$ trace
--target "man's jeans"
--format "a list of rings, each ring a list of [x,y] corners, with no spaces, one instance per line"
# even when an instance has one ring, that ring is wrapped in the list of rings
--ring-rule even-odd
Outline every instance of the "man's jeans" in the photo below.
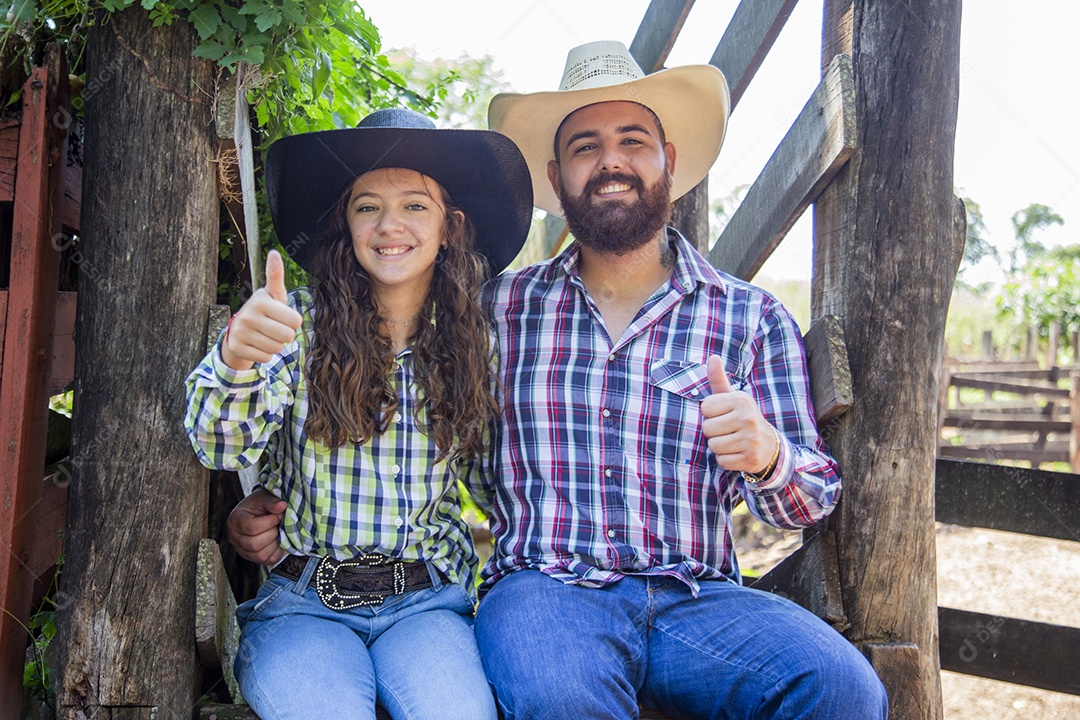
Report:
[[[885,691],[869,663],[847,640],[818,618],[786,599],[724,581],[703,581],[696,600],[686,585],[670,577],[627,577],[602,589],[566,585],[537,571],[522,570],[500,579],[481,602],[476,619],[476,633],[484,665],[505,718],[599,720],[638,717],[638,702],[678,718],[818,718],[824,720],[871,720],[888,716]]]
[[[325,607],[314,589],[306,586],[315,565],[310,561],[299,582],[274,574],[260,589],[256,598],[240,605],[236,613],[242,631],[235,671],[244,697],[262,720],[329,718],[374,718],[376,700],[398,720],[496,719],[495,707],[483,673],[472,628],[472,601],[462,586],[439,583],[434,587],[389,597],[381,605],[338,612]]]

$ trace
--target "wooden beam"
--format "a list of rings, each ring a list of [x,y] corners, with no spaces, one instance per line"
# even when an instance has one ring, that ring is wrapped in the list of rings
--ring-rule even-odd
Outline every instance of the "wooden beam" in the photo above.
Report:
[[[821,318],[812,324],[804,339],[808,361],[813,402],[819,427],[837,418],[849,410],[853,402],[853,393],[851,385],[851,375],[842,324],[838,318],[830,315]]]
[[[837,56],[819,85],[749,191],[710,252],[709,259],[715,267],[741,278],[751,279],[802,214],[852,154],[855,146],[854,91],[851,61],[847,56]]]
[[[74,378],[75,349],[74,342],[74,329],[77,307],[77,292],[59,292],[57,295],[54,326],[51,341],[51,358],[49,388],[48,392],[50,396],[63,392],[72,382]]]
[[[238,684],[233,672],[233,665],[239,649],[239,629],[235,615],[237,605],[227,578],[219,547],[213,539],[203,539],[199,541],[196,561],[195,638],[197,651],[204,670],[212,676],[223,680],[232,701],[237,702],[243,701]]]
[[[847,623],[840,592],[835,535],[828,531],[817,533],[770,571],[753,583],[751,587],[783,596],[790,599],[841,630],[846,628]]]
[[[936,518],[939,522],[1013,532],[1051,538],[1080,541],[1080,483],[1073,474],[942,459],[936,461]]]
[[[662,69],[669,53],[694,3],[694,0],[653,0],[648,7],[629,48],[630,53],[646,75]]]
[[[729,84],[732,109],[736,106],[768,53],[796,4],[797,0],[743,0],[737,8],[709,62],[722,71]]]
[[[889,642],[868,642],[859,645],[885,686],[889,702],[889,718],[914,718],[918,717],[924,695],[923,682],[920,672],[920,655],[918,647],[911,643]]]
[[[50,241],[49,227],[59,227],[62,179],[67,160],[62,133],[48,121],[57,107],[67,103],[68,76],[63,54],[58,47],[47,54],[48,67],[35,68],[23,87],[21,128],[18,151],[18,177],[15,187],[10,280],[0,399],[0,566],[0,642],[0,718],[19,718],[23,666],[28,637],[24,627],[28,619],[37,576],[29,565],[36,526],[34,510],[41,498],[48,411],[49,345],[53,326],[60,255]]]
[[[825,0],[822,64],[830,68],[837,52],[850,53],[858,90],[853,93],[858,147],[815,203],[811,318],[832,314],[842,318],[851,367],[854,404],[830,432],[830,444],[844,477],[843,497],[828,521],[836,535],[845,614],[851,626],[845,635],[855,643],[888,641],[912,644],[919,651],[919,681],[910,691],[920,694],[914,719],[940,720],[942,712],[938,667],[934,546],[934,455],[937,445],[938,379],[948,307],[966,236],[962,204],[954,198],[953,162],[960,65],[960,0],[926,0],[914,14],[898,4]],[[918,277],[918,283],[897,280]]]
[[[944,423],[945,427],[960,427],[966,430],[997,430],[1025,432],[1069,433],[1071,428],[1070,421],[1047,420],[1039,416],[1024,416],[1012,417],[1007,415],[975,412],[968,417],[947,416]]]
[[[997,462],[1004,460],[1031,462],[1037,464],[1056,462],[1069,462],[1068,446],[1057,443],[1049,443],[1043,448],[1036,448],[1033,443],[1022,444],[962,445],[941,445],[938,450],[938,457],[959,460],[979,460]]]
[[[1076,650],[1080,645],[1080,628],[996,616],[944,607],[938,609],[940,636],[940,669],[1080,696],[1080,665],[1076,661]]]
[[[1027,395],[1044,395],[1050,397],[1069,397],[1069,390],[1052,386],[1006,380],[987,379],[985,376],[967,373],[959,373],[952,375],[951,386],[981,389],[991,392],[1006,392]]]

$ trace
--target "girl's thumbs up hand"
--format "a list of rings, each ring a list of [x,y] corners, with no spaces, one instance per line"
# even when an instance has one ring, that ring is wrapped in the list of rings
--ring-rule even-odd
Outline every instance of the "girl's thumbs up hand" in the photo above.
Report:
[[[276,250],[268,254],[266,269],[267,284],[264,288],[257,290],[232,319],[221,347],[222,360],[233,370],[250,370],[256,363],[267,363],[294,339],[296,332],[302,325],[301,315],[289,306],[284,281],[284,268],[282,258]]]

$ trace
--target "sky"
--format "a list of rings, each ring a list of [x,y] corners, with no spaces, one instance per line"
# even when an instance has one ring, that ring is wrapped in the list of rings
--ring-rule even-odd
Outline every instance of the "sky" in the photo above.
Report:
[[[976,200],[983,210],[989,240],[1004,251],[1013,244],[1012,214],[1034,202],[1048,205],[1064,218],[1065,224],[1036,237],[1049,245],[1080,242],[1080,141],[1076,130],[1080,113],[1080,45],[1075,34],[1080,24],[1080,4],[1072,0],[1032,0],[1019,9],[1015,0],[968,0],[963,6],[961,37],[961,80],[954,174],[958,193]],[[590,40],[617,39],[629,45],[648,6],[646,0],[358,0],[382,34],[384,49],[412,47],[424,58],[490,55],[515,92],[557,90],[568,49]],[[710,175],[710,195],[723,198],[738,186],[752,183],[818,83],[823,0],[800,0],[758,73],[732,115],[722,152]],[[708,63],[738,0],[697,0],[667,61],[667,66]],[[812,266],[809,210],[759,274],[778,279],[807,279]],[[994,269],[984,263],[968,281],[999,279]]]

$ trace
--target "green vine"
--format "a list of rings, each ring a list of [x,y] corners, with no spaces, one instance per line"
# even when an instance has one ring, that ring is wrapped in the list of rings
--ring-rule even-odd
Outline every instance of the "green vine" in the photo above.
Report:
[[[260,139],[266,144],[288,134],[353,126],[373,108],[405,104],[431,115],[436,107],[442,86],[426,88],[424,93],[413,91],[382,52],[379,31],[354,0],[102,0],[93,3],[86,0],[0,0],[0,56],[5,66],[22,67],[24,76],[40,58],[46,42],[60,42],[67,47],[69,70],[77,76],[83,73],[82,60],[87,28],[106,19],[106,15],[139,6],[148,13],[154,27],[188,21],[199,37],[193,55],[214,61],[224,72],[233,71],[240,62],[258,68],[259,81],[247,85]],[[18,98],[18,86],[0,87],[9,103]]]

